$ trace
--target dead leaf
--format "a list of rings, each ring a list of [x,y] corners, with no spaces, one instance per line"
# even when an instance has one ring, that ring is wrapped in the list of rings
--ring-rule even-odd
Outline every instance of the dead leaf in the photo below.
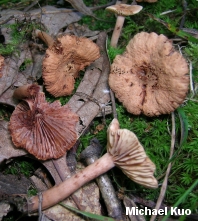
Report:
[[[8,122],[4,121],[0,121],[0,153],[0,164],[5,160],[7,160],[11,158],[16,157],[22,156],[27,154],[28,153],[21,149],[16,149],[13,144],[11,140],[10,134],[8,130]]]
[[[51,6],[45,6],[40,9],[38,9],[30,11],[30,12],[32,19],[37,19],[37,21],[40,20],[40,21],[48,31],[48,34],[52,36],[56,36],[61,29],[68,26],[70,24],[78,21],[82,18],[82,14],[78,12],[64,12],[64,9]],[[42,13],[41,15],[41,10],[42,8]]]

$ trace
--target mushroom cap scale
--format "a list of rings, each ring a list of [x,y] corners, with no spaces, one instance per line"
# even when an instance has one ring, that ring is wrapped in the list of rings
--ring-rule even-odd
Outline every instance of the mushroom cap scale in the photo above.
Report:
[[[117,14],[118,15],[124,16],[128,16],[133,15],[139,13],[142,9],[143,7],[139,5],[134,5],[120,4],[116,4],[118,5],[113,5],[106,8],[106,10],[112,11],[113,12]]]
[[[148,158],[143,148],[138,139],[134,133],[126,129],[119,129],[119,124],[117,120],[118,119],[114,119],[110,125],[108,129],[108,133],[107,152],[111,155],[115,165],[121,169],[130,179],[146,187],[151,188],[157,188],[158,184],[153,174],[155,170],[155,166],[153,162]]]
[[[10,120],[9,129],[11,133],[13,143],[17,147],[23,148],[40,160],[56,159],[64,155],[75,143],[77,139],[77,135],[75,127],[76,123],[78,120],[78,116],[70,110],[67,105],[61,106],[60,102],[56,101],[50,104],[45,101],[45,94],[40,92],[35,99],[27,99],[22,102],[17,106],[12,115]]]
[[[45,57],[43,61],[43,77],[46,88],[49,93],[56,97],[70,95],[74,89],[74,85],[75,79],[78,75],[79,71],[84,69],[84,67],[88,65],[95,60],[100,57],[100,53],[99,48],[95,43],[90,40],[86,38],[67,35],[60,37],[54,42],[53,46],[47,49]]]
[[[155,33],[148,33],[142,32],[138,34],[129,42],[123,55],[117,55],[111,67],[111,71],[109,79],[109,84],[111,88],[115,93],[116,97],[120,100],[130,113],[137,115],[142,113],[148,116],[156,116],[162,114],[167,114],[175,110],[184,100],[188,91],[189,82],[188,65],[186,61],[179,52],[175,51],[171,42],[163,35],[158,35]]]

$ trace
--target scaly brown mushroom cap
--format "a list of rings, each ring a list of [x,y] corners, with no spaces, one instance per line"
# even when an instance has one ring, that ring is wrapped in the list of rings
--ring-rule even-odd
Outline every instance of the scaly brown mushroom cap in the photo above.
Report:
[[[95,60],[100,57],[99,47],[95,43],[90,40],[86,38],[67,35],[59,37],[55,43],[46,51],[46,55],[43,62],[43,77],[46,88],[49,93],[56,97],[63,96],[71,94],[74,88],[74,83],[79,71],[84,69],[84,67],[88,65]]]
[[[154,164],[147,156],[142,145],[140,143],[136,135],[132,132],[126,129],[119,129],[119,123],[117,119],[114,119],[111,123],[108,129],[108,136],[107,151],[112,157],[115,165],[121,169],[130,179],[146,187],[151,188],[157,188],[158,183],[153,175],[156,169]]]
[[[45,94],[40,91],[35,99],[27,99],[22,102],[17,106],[12,115],[10,120],[9,129],[11,133],[13,143],[17,147],[23,148],[40,160],[56,159],[64,155],[75,143],[77,139],[77,135],[75,127],[78,120],[78,116],[74,113],[70,111],[68,105],[62,106],[58,100],[52,103],[45,102]]]
[[[175,51],[174,47],[169,39],[163,35],[158,35],[155,33],[147,33],[143,32],[136,35],[129,43],[124,54],[116,56],[112,65],[109,80],[110,88],[114,91],[116,96],[123,104],[127,109],[131,113],[138,115],[142,113],[148,116],[156,116],[162,114],[167,114],[175,110],[184,100],[188,91],[189,82],[188,65],[186,61],[179,52]]]
[[[0,55],[0,78],[3,76],[2,71],[4,63],[4,57]]]

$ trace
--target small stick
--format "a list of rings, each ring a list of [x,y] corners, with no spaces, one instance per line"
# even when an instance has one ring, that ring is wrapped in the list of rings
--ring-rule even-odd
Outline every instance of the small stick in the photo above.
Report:
[[[35,29],[35,33],[36,37],[40,38],[41,40],[45,42],[48,47],[51,47],[53,45],[54,41],[54,39],[49,35],[45,32],[41,31],[37,29],[36,31]]]

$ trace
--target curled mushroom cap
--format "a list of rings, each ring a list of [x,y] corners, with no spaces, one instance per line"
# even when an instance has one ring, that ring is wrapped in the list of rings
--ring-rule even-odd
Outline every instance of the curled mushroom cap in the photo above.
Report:
[[[52,103],[47,103],[45,100],[45,96],[43,92],[39,92],[35,99],[27,99],[18,104],[11,117],[9,127],[14,145],[17,147],[23,148],[40,160],[55,159],[60,157],[64,155],[75,143],[77,139],[77,135],[75,127],[78,117],[75,113],[71,112],[67,105],[61,106],[60,102],[56,101]]]
[[[109,84],[111,88],[115,93],[116,97],[122,102],[129,112],[137,115],[142,113],[148,116],[156,116],[162,114],[167,114],[175,110],[184,100],[188,91],[189,82],[188,65],[186,61],[179,52],[175,51],[174,47],[168,38],[163,35],[158,35],[155,33],[150,33],[141,32],[134,37],[129,43],[124,54],[116,56],[112,65],[109,80]]]
[[[4,63],[4,57],[0,55],[0,78],[1,78],[3,74],[2,75],[2,70]]]
[[[148,157],[145,152],[143,147],[140,143],[136,135],[132,132],[126,129],[119,129],[119,122],[115,118],[110,125],[108,129],[108,136],[107,151],[112,157],[115,165],[121,169],[130,179],[146,187],[151,188],[155,188],[159,185],[153,174],[156,168],[154,164]]]
[[[65,36],[59,37],[56,42],[54,42],[53,46],[46,51],[46,55],[43,62],[43,77],[46,88],[49,93],[56,97],[70,95],[74,89],[74,85],[75,79],[78,75],[78,72],[95,60],[100,57],[99,47],[94,43],[90,40],[86,38],[66,35]]]

